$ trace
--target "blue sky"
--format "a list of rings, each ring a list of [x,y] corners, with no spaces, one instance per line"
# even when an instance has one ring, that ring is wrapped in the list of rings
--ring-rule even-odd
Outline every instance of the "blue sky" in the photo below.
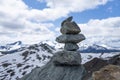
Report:
[[[119,40],[120,34],[119,36],[120,26],[120,10],[119,12],[120,6],[120,0],[1,0],[0,3],[0,35],[1,37],[0,44],[5,43],[7,43],[17,41],[19,40],[29,44],[37,43],[44,40],[55,40],[55,36],[56,37],[59,35],[61,35],[59,31],[61,22],[66,18],[70,16],[73,16],[73,20],[77,22],[81,29],[83,34],[85,34],[85,35],[87,39],[86,41],[90,39],[88,38],[94,38],[90,41],[93,42],[98,42],[102,40],[104,40],[104,44],[107,40],[108,41],[107,39],[116,41],[115,40],[119,41],[120,39]],[[112,35],[111,33],[112,31]]]
[[[120,10],[119,12],[120,6],[120,0],[112,0],[107,3],[105,4],[107,5],[102,5],[98,6],[94,9],[90,9],[89,11],[89,9],[82,12],[73,12],[68,14],[68,16],[74,16],[74,20],[79,23],[85,23],[89,21],[91,19],[102,19],[112,17],[116,17],[120,16]],[[36,0],[24,0],[25,4],[26,4],[30,7],[36,9],[40,9],[41,10],[45,8],[47,8],[45,1],[42,1],[40,2]],[[61,21],[65,19],[63,18],[59,18],[61,19],[57,19],[54,23],[54,24],[58,24],[56,25],[60,24]],[[53,1],[54,3],[54,0]]]

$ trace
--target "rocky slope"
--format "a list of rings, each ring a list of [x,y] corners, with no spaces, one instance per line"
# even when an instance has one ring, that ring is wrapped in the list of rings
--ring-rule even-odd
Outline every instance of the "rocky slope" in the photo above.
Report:
[[[92,80],[120,80],[120,66],[114,65],[108,65],[102,68],[98,71],[93,72],[92,78],[94,79]]]
[[[96,58],[95,58],[85,63],[84,65],[87,73],[86,74],[83,78],[83,80],[120,80],[118,78],[120,75],[120,53],[111,57],[108,58],[110,59],[104,60],[106,59]],[[110,74],[109,76],[107,75],[104,74],[108,74],[111,72],[108,72],[112,70],[113,71],[116,69],[111,69],[107,68],[105,71],[104,67],[105,67],[109,65],[113,64],[111,65],[117,65],[119,68],[119,70],[116,77],[114,75],[114,77],[118,79],[110,79]],[[103,70],[100,69],[102,69],[103,67]],[[106,73],[107,72],[109,73]]]

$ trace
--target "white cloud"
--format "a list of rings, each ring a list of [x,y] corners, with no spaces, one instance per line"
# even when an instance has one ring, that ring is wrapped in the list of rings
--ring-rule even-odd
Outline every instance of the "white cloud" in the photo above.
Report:
[[[81,26],[82,31],[85,35],[89,37],[89,36],[93,37],[91,36],[120,36],[119,32],[120,30],[120,17],[113,17],[115,18],[110,18],[99,20],[100,19],[96,19],[92,20],[94,19],[91,20],[87,23],[83,24],[79,24],[79,26]]]
[[[107,0],[72,0],[46,0],[46,5],[47,3],[48,8],[44,8],[43,10],[33,9],[26,5],[23,1],[24,0],[0,0],[0,35],[1,37],[0,42],[12,41],[21,40],[25,42],[30,42],[28,43],[37,42],[41,40],[52,39],[56,38],[55,37],[55,35],[51,30],[50,32],[49,28],[54,26],[54,24],[50,23],[45,23],[45,22],[49,21],[53,21],[59,18],[67,16],[70,12],[80,12],[88,9],[92,9],[97,7],[97,6],[106,4],[109,1]],[[43,0],[42,1],[43,3]],[[44,24],[43,22],[44,21]]]
[[[120,40],[120,17],[115,17],[111,18],[103,19],[101,20],[97,19],[93,19],[91,20],[87,23],[83,24],[79,24],[80,27],[82,32],[86,37],[85,43],[91,43],[91,44],[95,43],[99,44],[103,43],[109,45],[114,44],[116,45],[111,45],[114,46],[119,46],[119,44],[116,44],[118,40],[119,42]]]
[[[33,20],[31,14],[32,13],[35,15],[37,15],[32,12],[34,12],[34,11],[29,9],[29,7],[25,4],[24,3],[22,0],[1,0],[0,3],[0,37],[1,35],[0,43],[10,42],[14,42],[15,41],[20,40],[27,43],[36,43],[40,41],[41,40],[52,39],[56,36],[55,35],[51,30],[50,32],[49,28],[55,26],[51,23],[44,23],[31,21]],[[38,13],[41,10],[35,10],[38,11],[37,13],[38,14],[40,13]]]
[[[42,10],[39,12],[41,14],[36,14],[37,17],[39,21],[52,20],[55,20],[62,17],[66,17],[70,12],[81,12],[88,9],[93,9],[100,5],[102,5],[106,4],[109,0],[45,0],[47,5],[49,8],[46,8]],[[43,20],[44,19],[41,20],[41,17],[45,19]],[[32,16],[35,18],[35,15]],[[40,16],[37,16],[38,15]]]
[[[78,12],[88,9],[92,9],[99,5],[103,5],[107,3],[109,1],[107,0],[46,0],[47,2],[47,6],[51,7],[52,8],[67,8],[65,9],[69,12],[76,12],[74,11]]]

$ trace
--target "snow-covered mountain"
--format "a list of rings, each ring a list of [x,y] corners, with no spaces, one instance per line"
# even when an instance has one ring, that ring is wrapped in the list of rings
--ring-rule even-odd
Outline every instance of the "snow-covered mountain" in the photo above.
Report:
[[[21,77],[26,74],[28,73],[34,68],[38,66],[40,67],[46,64],[46,61],[47,63],[52,55],[53,55],[54,51],[56,51],[55,49],[47,44],[39,43],[40,44],[29,45],[31,46],[27,47],[23,50],[18,52],[16,52],[13,54],[8,54],[0,56],[0,80],[15,80],[20,77]]]
[[[79,50],[80,50],[81,53],[107,53],[116,52],[120,52],[120,49],[116,49],[107,47],[106,45],[101,45],[94,44],[90,45],[86,45],[80,46]]]
[[[9,54],[20,51],[24,49],[24,47],[28,46],[23,44],[22,43],[21,41],[17,41],[17,42],[12,43],[1,46],[0,47],[0,52],[3,54]]]
[[[104,47],[108,49],[119,49],[120,51],[120,38],[119,37],[115,37],[115,35],[113,38],[112,34],[110,38],[110,36],[105,37],[101,36],[97,37],[99,36],[87,37],[86,40],[85,40],[80,43],[80,47],[81,45],[84,46],[85,45],[90,46],[95,45],[93,44],[98,45]]]
[[[12,43],[0,46],[0,53],[3,54],[12,54],[16,52],[18,52],[24,50],[27,46],[28,48],[29,44],[24,44],[20,41],[19,41]],[[45,44],[47,47],[52,47],[56,49],[59,49],[63,47],[63,44],[60,44],[54,41],[51,41],[47,40],[45,41],[41,41],[41,43],[40,41],[41,47],[43,43],[45,48]]]
[[[95,43],[91,44],[87,44],[81,43],[83,44],[78,44],[80,48],[79,49],[80,52],[83,53],[105,53],[116,52],[120,52],[120,48],[116,47],[118,48],[112,47],[110,45],[104,44]],[[30,46],[28,45],[22,44],[22,42],[20,41],[15,42],[10,44],[8,44],[4,46],[0,46],[0,52],[3,54],[9,54],[21,51],[25,49],[25,47]],[[61,44],[53,41],[45,40],[47,41],[43,41],[39,43],[42,44],[44,43],[47,47],[49,47],[47,46],[52,47],[56,49],[63,49],[64,44]]]
[[[12,43],[1,46],[0,47],[0,51],[8,51],[20,48],[23,46],[21,41],[17,41],[17,42]]]
[[[79,50],[81,53],[111,53],[111,52],[120,52],[120,46],[119,47],[117,46],[117,48],[113,45],[112,44],[115,44],[115,42],[113,41],[111,42],[109,41],[110,44],[108,45],[107,43],[93,42],[89,44],[86,44],[85,42],[82,43],[82,42],[80,44],[78,44],[79,45]],[[64,46],[64,44],[58,43],[53,41],[49,41],[48,39],[47,41],[43,41],[43,43],[46,43],[55,48],[55,49],[63,49]],[[111,44],[111,45],[110,45]],[[118,45],[118,44],[117,45]]]
[[[46,64],[57,50],[56,51],[55,46],[54,44],[58,45],[57,46],[61,45],[60,46],[62,45],[54,43],[49,42],[48,44],[45,42],[40,42],[42,43],[27,46],[23,49],[20,51],[15,52],[12,54],[1,55],[0,58],[0,80],[17,80],[15,79],[20,78],[27,74],[31,72],[31,70],[35,68],[36,67],[40,67]],[[86,54],[88,53],[81,53],[82,60],[82,64],[83,64],[92,59],[95,57],[100,57],[106,59],[109,57],[114,56],[112,55],[116,55],[112,53],[106,54],[108,53],[104,54],[98,53],[99,54],[92,53]],[[118,54],[120,53],[115,53]]]

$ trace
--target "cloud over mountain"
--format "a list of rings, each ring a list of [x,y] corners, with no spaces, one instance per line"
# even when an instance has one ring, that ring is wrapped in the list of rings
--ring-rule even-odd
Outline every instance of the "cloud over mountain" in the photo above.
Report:
[[[90,37],[99,36],[104,36],[102,37],[108,36],[112,36],[110,37],[115,36],[116,36],[120,37],[119,33],[120,29],[120,23],[119,25],[120,21],[120,17],[111,17],[113,18],[101,19],[103,20],[96,19],[92,19],[89,21],[88,22],[88,23],[83,24],[79,24],[79,25],[81,28],[83,33],[87,35],[86,36]]]
[[[96,8],[97,6],[106,4],[109,1],[107,0],[78,0],[80,1],[66,0],[61,1],[55,0],[45,0],[46,4],[47,7],[41,10],[39,9],[34,9],[30,7],[26,4],[25,4],[23,0],[1,0],[0,3],[0,28],[1,42],[3,43],[9,40],[10,41],[14,41],[19,40],[31,43],[34,42],[42,40],[50,39],[54,39],[55,37],[55,33],[49,29],[52,28],[50,27],[55,28],[55,25],[52,23],[47,21],[53,21],[62,17],[68,16],[67,15],[71,12],[81,12],[85,10],[92,9]]]
[[[112,47],[119,48],[120,46],[119,47],[120,41],[120,33],[119,35],[120,27],[120,23],[119,25],[120,21],[120,17],[110,17],[112,18],[100,19],[102,20],[96,19],[92,19],[89,21],[88,22],[88,23],[83,24],[79,24],[80,28],[81,26],[82,33],[84,33],[86,37],[86,40],[83,42],[86,44],[97,44],[101,45],[104,44]]]

